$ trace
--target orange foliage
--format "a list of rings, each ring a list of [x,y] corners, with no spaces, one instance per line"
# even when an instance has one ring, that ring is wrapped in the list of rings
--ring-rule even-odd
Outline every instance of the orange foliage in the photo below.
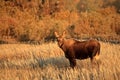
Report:
[[[82,11],[77,7],[82,6],[78,4],[80,4],[81,0],[77,0],[69,2],[68,3],[69,0],[62,1],[54,0],[53,1],[47,0],[43,3],[42,2],[42,1],[37,0],[33,1],[33,0],[28,1],[20,0],[16,1],[2,0],[4,1],[0,1],[0,26],[0,39],[4,39],[1,37],[6,36],[11,37],[19,41],[43,41],[47,38],[49,37],[54,38],[53,36],[53,32],[56,30],[62,32],[63,30],[67,30],[69,35],[73,35],[77,34],[78,37],[81,37],[81,35],[86,35],[86,37],[93,37],[100,36],[104,38],[103,35],[108,36],[106,37],[116,35],[114,36],[115,40],[117,36],[117,39],[119,39],[120,29],[119,30],[120,20],[120,16],[118,12],[117,14],[116,8],[114,5],[110,6],[109,5],[104,8],[104,2],[101,1],[103,0],[96,2],[98,3],[94,4],[95,2],[94,0],[92,1],[87,0],[83,1],[86,6],[84,11]],[[93,4],[92,5],[88,4],[85,4],[89,2]],[[75,27],[71,28],[71,26],[72,25]],[[110,2],[108,1],[107,1],[108,3]]]

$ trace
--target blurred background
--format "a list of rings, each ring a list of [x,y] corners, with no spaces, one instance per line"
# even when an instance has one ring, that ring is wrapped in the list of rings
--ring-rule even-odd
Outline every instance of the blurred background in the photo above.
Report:
[[[95,38],[99,40],[106,41],[120,42],[120,0],[0,0],[0,43],[8,43],[27,42],[35,42],[42,43],[52,41],[54,41],[55,37],[54,36],[54,31],[61,33],[65,30],[67,31],[67,37],[70,37],[78,39],[84,39]]]

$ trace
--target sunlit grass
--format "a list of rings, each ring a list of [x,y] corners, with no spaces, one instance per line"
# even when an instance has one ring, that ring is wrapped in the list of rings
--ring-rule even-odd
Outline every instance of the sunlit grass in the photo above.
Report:
[[[120,78],[120,65],[119,61],[120,57],[119,51],[120,53],[120,45],[118,45],[107,43],[100,42],[101,44],[100,66],[98,68],[97,64],[93,69],[91,66],[90,59],[82,60],[77,60],[77,65],[75,69],[71,69],[69,66],[69,61],[64,57],[64,53],[62,51],[57,45],[56,43],[51,43],[39,45],[21,44],[1,44],[0,47],[0,80],[119,80]]]

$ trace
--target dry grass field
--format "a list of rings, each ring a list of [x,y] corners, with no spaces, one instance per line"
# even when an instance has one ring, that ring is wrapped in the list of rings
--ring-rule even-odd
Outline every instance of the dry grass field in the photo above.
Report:
[[[1,44],[0,47],[0,80],[120,80],[120,57],[120,46],[119,44],[115,45],[115,44],[99,42],[101,43],[100,67],[99,65],[99,68],[96,64],[94,68],[91,67],[90,59],[82,60],[77,60],[77,66],[75,69],[71,69],[69,66],[69,62],[68,61],[64,56],[63,52],[62,51],[57,45],[57,43],[45,43],[40,45],[26,44]]]
[[[116,43],[120,43],[120,0],[0,0],[0,80],[120,80],[120,44]],[[89,59],[81,60],[77,60],[77,65],[75,69],[71,69],[69,65],[69,61],[65,57],[63,52],[57,45],[57,43],[48,42],[54,40],[55,36],[54,35],[55,30],[60,33],[64,31],[65,29],[68,36],[65,37],[69,38],[70,37],[78,39],[85,39],[94,38],[100,40],[101,45],[101,51],[99,65],[95,64],[93,68]],[[105,43],[107,41],[115,42],[116,44],[109,43]],[[34,43],[32,44],[24,44],[26,43]],[[39,42],[41,44],[35,44]],[[102,43],[101,41],[106,41]]]

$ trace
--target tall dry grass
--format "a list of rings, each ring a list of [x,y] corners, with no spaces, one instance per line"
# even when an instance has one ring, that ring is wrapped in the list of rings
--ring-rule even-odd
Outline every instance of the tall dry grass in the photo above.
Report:
[[[107,43],[100,42],[101,44],[100,66],[98,67],[96,64],[94,68],[91,67],[91,64],[89,59],[83,60],[77,60],[77,65],[75,69],[71,69],[69,66],[69,64],[68,60],[64,57],[64,53],[62,51],[57,45],[56,43],[51,43],[39,45],[21,44],[1,44],[0,47],[0,80],[119,80],[120,78],[120,65],[119,61],[120,57],[120,47],[119,43],[118,45]]]

